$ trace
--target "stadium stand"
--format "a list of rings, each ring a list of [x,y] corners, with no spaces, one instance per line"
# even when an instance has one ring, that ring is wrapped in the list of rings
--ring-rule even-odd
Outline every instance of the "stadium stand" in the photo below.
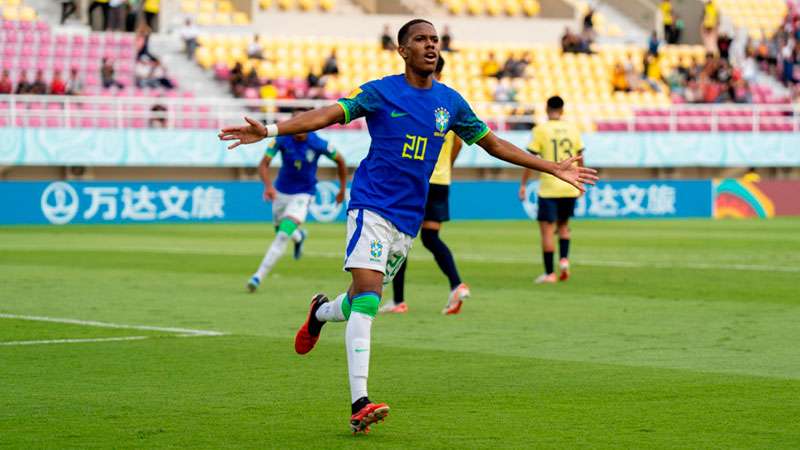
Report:
[[[281,11],[300,12],[331,12],[335,10],[337,6],[336,0],[259,0],[258,4],[261,11],[273,11],[277,10]]]
[[[735,27],[742,27],[746,29],[752,39],[758,39],[762,37],[762,33],[768,38],[773,37],[775,33],[781,25],[788,11],[787,0],[715,0],[716,3],[721,13],[729,18]]]
[[[0,10],[2,13],[2,19],[9,21],[35,21],[37,18],[37,13],[32,7],[25,5],[22,0],[0,0]]]
[[[244,12],[236,10],[232,2],[228,0],[181,0],[180,5],[180,10],[182,14],[193,18],[196,23],[201,26],[217,26],[246,25],[250,24],[250,17]]]

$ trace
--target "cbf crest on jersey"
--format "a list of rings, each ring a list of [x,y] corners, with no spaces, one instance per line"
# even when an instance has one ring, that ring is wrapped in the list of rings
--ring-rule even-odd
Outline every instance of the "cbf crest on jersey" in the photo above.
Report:
[[[439,107],[434,111],[435,121],[435,127],[438,132],[444,134],[448,128],[450,117],[448,110],[443,107]]]
[[[314,151],[309,149],[310,150],[306,150],[306,158],[307,162],[311,163],[313,162],[316,155]]]

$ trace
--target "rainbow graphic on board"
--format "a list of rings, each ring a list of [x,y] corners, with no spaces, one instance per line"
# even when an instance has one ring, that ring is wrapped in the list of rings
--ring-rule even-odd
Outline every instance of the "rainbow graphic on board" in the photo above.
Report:
[[[758,187],[758,183],[745,179],[723,179],[715,180],[714,217],[718,219],[725,218],[770,218],[775,216],[775,206],[772,199],[768,196]]]

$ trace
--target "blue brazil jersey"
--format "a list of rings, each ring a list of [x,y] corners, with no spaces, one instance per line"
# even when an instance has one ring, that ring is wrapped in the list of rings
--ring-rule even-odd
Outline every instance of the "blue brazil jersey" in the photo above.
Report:
[[[416,237],[423,218],[430,177],[436,164],[447,133],[451,129],[469,146],[489,134],[489,128],[473,112],[467,103],[456,91],[436,81],[429,90],[410,86],[403,75],[394,75],[366,83],[339,102],[345,113],[345,123],[362,116],[366,118],[371,141],[368,154],[355,172],[351,189],[349,209],[366,209],[377,213],[394,224],[399,231]]]
[[[275,185],[276,190],[285,194],[295,194],[302,193],[315,194],[317,181],[316,176],[318,161],[322,155],[334,160],[336,152],[330,144],[314,133],[308,133],[306,140],[300,141],[291,136],[280,136],[269,143],[265,154],[270,157],[274,157],[279,152],[281,153],[282,163]]]

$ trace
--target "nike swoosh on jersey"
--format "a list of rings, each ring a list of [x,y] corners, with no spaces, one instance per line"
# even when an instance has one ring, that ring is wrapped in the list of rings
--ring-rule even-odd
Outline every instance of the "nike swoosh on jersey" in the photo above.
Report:
[[[409,114],[405,112],[398,112],[394,110],[390,114],[392,118],[397,118],[401,117],[406,116]]]

